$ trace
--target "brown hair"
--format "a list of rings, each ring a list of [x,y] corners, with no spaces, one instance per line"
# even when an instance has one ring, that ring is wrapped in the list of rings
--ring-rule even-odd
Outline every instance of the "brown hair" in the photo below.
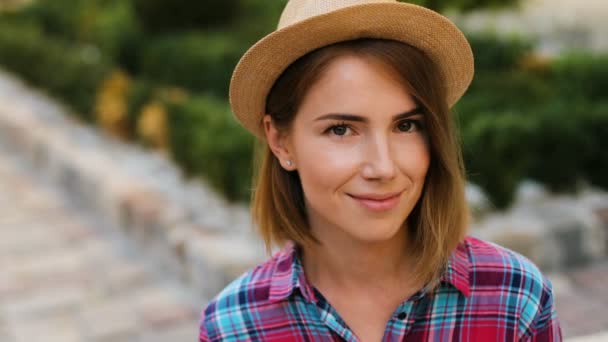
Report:
[[[331,61],[340,56],[353,55],[381,63],[391,69],[417,103],[425,111],[425,125],[430,146],[431,160],[420,199],[407,218],[412,251],[416,257],[415,276],[418,281],[435,286],[450,254],[464,237],[468,223],[469,213],[465,195],[465,173],[455,121],[448,108],[443,80],[429,58],[418,49],[404,43],[390,40],[366,38],[338,43],[321,48],[309,53],[292,63],[276,81],[267,98],[266,111],[280,132],[289,132],[291,125],[305,94],[320,77]],[[285,171],[265,141],[260,141],[256,149],[258,167],[254,167],[254,190],[251,209],[254,221],[257,225],[269,253],[273,244],[280,245],[290,239],[302,247],[319,242],[311,233],[308,225],[302,188],[297,171]]]

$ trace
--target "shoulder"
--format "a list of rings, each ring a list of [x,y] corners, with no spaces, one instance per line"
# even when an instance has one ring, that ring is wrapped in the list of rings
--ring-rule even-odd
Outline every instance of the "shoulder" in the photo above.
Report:
[[[469,255],[471,278],[471,285],[485,287],[494,285],[519,287],[522,286],[533,292],[541,291],[544,286],[550,286],[550,283],[535,264],[526,257],[512,250],[494,243],[471,237],[467,237],[465,241]]]
[[[556,319],[553,298],[552,283],[539,269],[535,264],[526,257],[514,251],[491,242],[485,241],[472,237],[467,237],[464,243],[468,246],[470,265],[470,282],[472,295],[483,296],[487,299],[493,296],[500,299],[501,303],[512,309],[517,317],[521,335],[533,334],[544,325]]]
[[[268,300],[272,276],[283,252],[279,251],[267,260],[246,271],[227,285],[213,298],[209,302],[202,311],[199,322],[200,332],[200,341],[239,340],[246,337],[248,327],[252,322],[250,313]]]

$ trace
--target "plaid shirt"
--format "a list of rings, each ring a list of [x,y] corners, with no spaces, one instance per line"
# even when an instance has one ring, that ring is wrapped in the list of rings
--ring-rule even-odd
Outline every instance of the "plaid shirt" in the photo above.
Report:
[[[452,254],[437,291],[427,293],[422,289],[400,305],[385,326],[383,341],[561,341],[561,332],[554,305],[551,284],[530,261],[515,252],[468,236]],[[236,279],[214,298],[202,312],[200,323],[200,341],[359,341],[354,333],[320,292],[306,281],[301,262],[294,244],[290,242],[268,260]]]

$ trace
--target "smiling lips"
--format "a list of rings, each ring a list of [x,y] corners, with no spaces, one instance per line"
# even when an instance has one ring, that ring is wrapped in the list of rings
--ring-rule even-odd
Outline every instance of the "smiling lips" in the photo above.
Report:
[[[402,192],[394,192],[396,193],[380,194],[371,194],[353,195],[349,194],[349,196],[355,200],[361,205],[365,208],[374,211],[385,211],[389,210],[393,208],[398,204],[400,200],[400,196]]]

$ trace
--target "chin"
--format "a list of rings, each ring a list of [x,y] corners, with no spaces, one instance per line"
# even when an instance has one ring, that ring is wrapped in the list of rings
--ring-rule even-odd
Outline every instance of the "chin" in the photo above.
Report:
[[[392,227],[383,227],[379,229],[374,229],[373,230],[373,225],[369,225],[372,229],[366,231],[362,231],[351,233],[351,236],[355,239],[361,241],[359,242],[376,243],[388,241],[396,237],[399,230]]]

